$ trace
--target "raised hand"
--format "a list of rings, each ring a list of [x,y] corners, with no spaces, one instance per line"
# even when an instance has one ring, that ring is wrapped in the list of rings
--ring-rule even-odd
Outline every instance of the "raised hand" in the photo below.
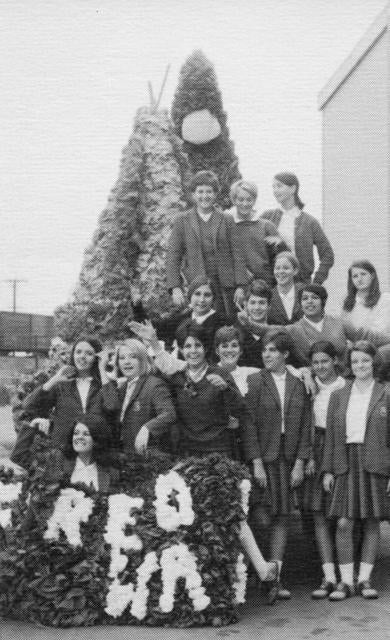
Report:
[[[219,389],[224,390],[228,387],[226,380],[219,375],[214,373],[213,373],[206,375],[206,378],[211,384]]]

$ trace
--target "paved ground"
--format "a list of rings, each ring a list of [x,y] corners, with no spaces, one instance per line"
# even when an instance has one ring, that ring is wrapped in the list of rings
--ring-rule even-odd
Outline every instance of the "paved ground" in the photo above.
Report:
[[[310,591],[318,582],[318,563],[312,543],[302,535],[299,520],[293,526],[286,562],[286,579],[293,592],[293,598],[288,602],[280,602],[272,607],[266,605],[262,594],[254,588],[249,591],[247,604],[240,609],[241,620],[237,624],[222,628],[207,628],[183,630],[134,627],[100,627],[81,629],[56,630],[8,620],[0,620],[0,640],[122,640],[126,638],[141,640],[218,640],[225,637],[234,640],[305,640],[317,638],[321,640],[356,640],[372,638],[376,640],[390,640],[390,527],[387,523],[382,526],[382,538],[380,555],[375,572],[374,580],[380,591],[380,599],[369,602],[356,596],[341,603],[313,602],[310,598]],[[4,463],[11,449],[14,437],[9,408],[0,408],[0,464]]]

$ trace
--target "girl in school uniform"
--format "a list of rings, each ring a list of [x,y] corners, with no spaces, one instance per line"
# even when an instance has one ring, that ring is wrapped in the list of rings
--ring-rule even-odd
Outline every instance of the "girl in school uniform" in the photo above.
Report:
[[[375,380],[377,350],[369,341],[358,341],[353,345],[349,354],[349,363],[354,379],[346,382],[344,388],[334,391],[329,404],[322,470],[324,474],[323,481],[325,491],[331,494],[327,517],[337,518],[336,545],[341,581],[329,596],[329,600],[343,600],[355,593],[354,572],[353,528],[356,521],[361,520],[363,527],[363,540],[357,582],[357,591],[364,599],[378,598],[378,591],[372,587],[370,580],[378,550],[380,520],[390,518],[389,492],[390,488],[390,451],[389,446],[390,424],[390,397],[386,387]]]
[[[176,414],[172,398],[169,389],[163,380],[152,373],[152,361],[144,344],[136,339],[126,339],[118,346],[116,356],[116,367],[117,375],[122,376],[118,387],[119,429],[119,436],[120,444],[127,456],[133,457],[136,453],[142,455],[159,448],[162,435],[168,432],[176,421]]]
[[[82,416],[71,425],[68,434],[68,438],[62,450],[54,449],[49,451],[44,471],[43,479],[46,483],[64,481],[72,486],[80,483],[103,493],[108,492],[111,482],[119,477],[117,472],[109,466],[110,459],[111,431],[105,422],[94,416]],[[33,460],[31,450],[34,439],[38,431],[38,427],[24,423],[11,456],[12,461],[27,470],[29,469]]]
[[[315,388],[315,394],[313,398],[313,425],[314,429],[313,440],[313,456],[308,462],[306,468],[307,479],[305,481],[303,497],[304,509],[313,513],[316,541],[322,564],[323,574],[323,580],[320,586],[312,592],[313,599],[324,599],[334,590],[337,583],[335,569],[332,538],[330,524],[326,517],[326,495],[323,489],[323,479],[321,471],[326,429],[327,414],[330,397],[333,391],[343,388],[346,380],[337,373],[337,353],[333,344],[328,341],[318,341],[310,349],[311,368],[314,376]]]
[[[193,456],[203,456],[213,453],[220,453],[232,458],[237,458],[237,446],[234,431],[230,427],[230,416],[242,419],[247,412],[245,404],[239,391],[229,373],[217,366],[209,363],[206,358],[207,335],[202,327],[193,323],[187,327],[187,333],[179,344],[184,361],[163,350],[151,323],[142,324],[132,321],[129,327],[137,334],[152,348],[155,354],[155,366],[170,379],[170,385],[173,393],[180,430],[179,452],[182,457]],[[259,549],[252,532],[246,521],[241,521],[240,540],[252,563],[260,579],[272,582],[277,579],[277,568],[275,562],[266,562]],[[247,421],[245,435],[250,431],[249,419]]]
[[[390,294],[381,292],[378,278],[376,270],[373,264],[366,260],[354,261],[348,271],[347,295],[343,305],[342,317],[350,322],[357,328],[361,327],[372,330],[386,333],[390,333]]]
[[[299,297],[299,287],[296,282],[299,271],[299,263],[296,257],[290,251],[284,251],[277,254],[274,266],[274,275],[277,285],[273,288],[270,306],[268,312],[268,323],[278,325],[289,325],[300,319],[303,315]]]
[[[293,490],[302,484],[304,477],[304,467],[311,454],[311,417],[310,402],[303,383],[287,370],[286,363],[292,346],[291,339],[285,331],[271,331],[265,335],[263,343],[263,355],[264,369],[248,378],[248,390],[246,400],[256,431],[249,434],[254,436],[243,441],[247,460],[253,463],[254,478],[262,492],[262,500],[268,504],[271,518],[271,557],[275,559],[280,573],[287,541],[288,526],[293,500]],[[278,599],[288,599],[292,596],[288,589],[280,585]]]
[[[53,447],[62,447],[66,445],[72,426],[77,418],[84,415],[92,415],[110,424],[115,420],[116,402],[116,397],[113,393],[106,374],[103,360],[99,360],[99,355],[103,349],[99,340],[90,336],[82,336],[77,340],[72,349],[70,359],[70,365],[66,365],[60,368],[57,373],[23,400],[23,420],[28,421],[34,420],[35,424],[46,433],[50,430]]]

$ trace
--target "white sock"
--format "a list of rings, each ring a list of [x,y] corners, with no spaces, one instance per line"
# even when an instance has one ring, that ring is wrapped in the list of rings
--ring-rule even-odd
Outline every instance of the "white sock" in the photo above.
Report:
[[[326,581],[327,582],[329,582],[333,584],[336,584],[336,580],[335,567],[334,563],[330,562],[322,564],[323,573]]]
[[[346,584],[350,586],[353,585],[353,579],[354,563],[348,563],[346,564],[340,564],[339,567],[340,572],[341,576],[341,581]]]
[[[362,562],[360,563],[358,581],[359,583],[364,582],[370,580],[370,578],[373,568],[374,565],[369,563]]]
[[[276,561],[278,567],[278,571],[279,575],[280,575],[282,567],[282,561],[280,560],[276,560]]]

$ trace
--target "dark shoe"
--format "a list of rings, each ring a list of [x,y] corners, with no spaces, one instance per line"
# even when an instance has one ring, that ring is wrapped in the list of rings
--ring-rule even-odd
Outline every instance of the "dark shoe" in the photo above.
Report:
[[[358,583],[357,590],[360,595],[364,598],[367,599],[377,599],[378,597],[378,591],[374,588],[371,585],[370,581],[367,581],[369,580]]]
[[[354,593],[354,589],[353,585],[349,585],[345,583],[341,582],[337,584],[337,585],[334,591],[329,594],[329,601],[340,601],[344,600],[349,597],[351,597]]]
[[[330,594],[336,590],[336,584],[329,582],[328,582],[324,579],[319,587],[312,592],[311,597],[314,599],[318,600],[327,598]]]

